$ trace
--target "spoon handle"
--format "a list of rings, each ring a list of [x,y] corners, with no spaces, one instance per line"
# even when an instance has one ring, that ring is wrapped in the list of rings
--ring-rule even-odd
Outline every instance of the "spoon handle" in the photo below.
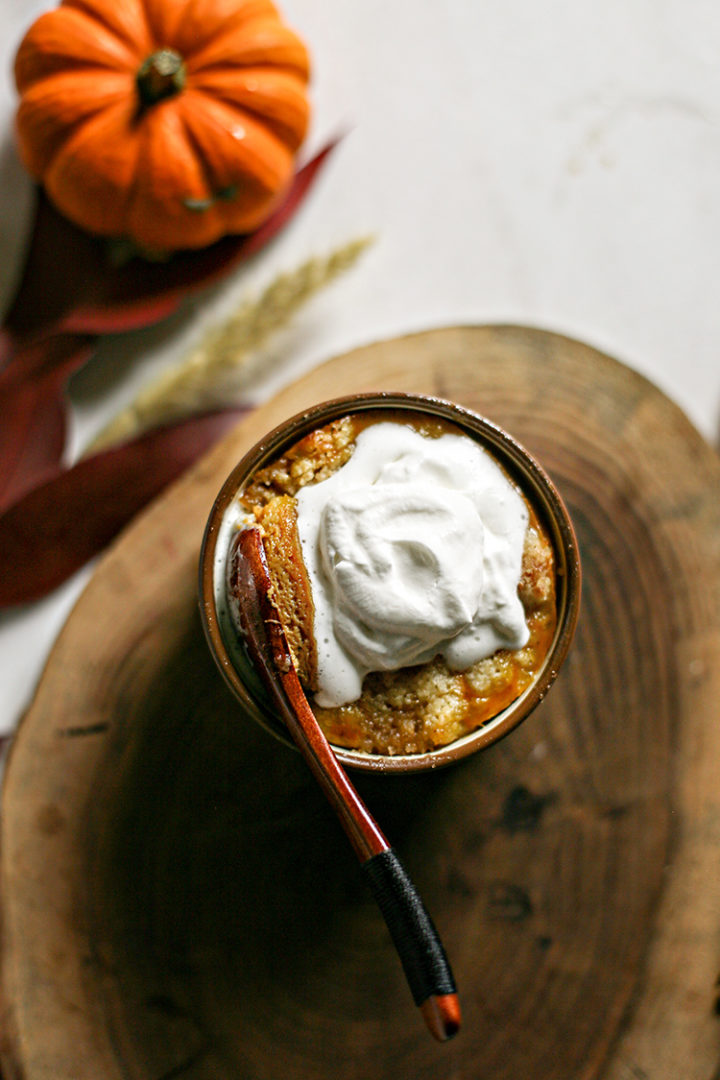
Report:
[[[460,1026],[460,1009],[454,978],[440,938],[418,892],[393,848],[388,848],[361,864],[400,958],[415,1004],[419,1007],[430,1032],[440,1041],[445,1041],[456,1033]]]
[[[442,1042],[456,1033],[460,1025],[460,1009],[454,980],[442,943],[418,893],[403,866],[337,760],[307,700],[296,671],[279,614],[272,599],[272,586],[259,528],[252,527],[239,531],[231,547],[228,580],[231,613],[243,634],[254,664],[295,742],[336,813],[358,857],[402,963],[413,998],[432,1034]]]

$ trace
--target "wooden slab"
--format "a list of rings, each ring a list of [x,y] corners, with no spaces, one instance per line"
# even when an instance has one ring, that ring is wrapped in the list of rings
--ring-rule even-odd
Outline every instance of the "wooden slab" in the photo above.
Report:
[[[140,519],[103,559],[56,645],[6,768],[1,820],[2,1062],[9,1080],[218,1080],[347,1080],[406,1077],[412,1080],[709,1080],[720,1077],[720,714],[720,462],[676,407],[640,376],[586,346],[549,333],[508,327],[444,329],[370,346],[323,366],[260,409]],[[455,967],[464,1007],[465,1029],[448,1045],[433,1044],[419,1023],[383,926],[337,824],[295,755],[242,717],[206,655],[196,607],[196,562],[204,521],[223,478],[246,447],[287,415],[330,396],[371,389],[429,392],[469,405],[509,429],[543,460],[570,505],[584,558],[584,600],[576,643],[556,685],[539,710],[508,739],[464,764],[433,775],[406,778],[358,776],[358,785],[406,863],[437,922]]]

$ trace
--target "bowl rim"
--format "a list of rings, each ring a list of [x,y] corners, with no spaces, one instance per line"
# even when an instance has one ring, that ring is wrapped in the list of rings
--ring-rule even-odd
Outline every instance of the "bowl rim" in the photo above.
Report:
[[[493,454],[519,486],[547,527],[555,550],[557,591],[557,625],[551,646],[535,679],[514,701],[484,725],[444,746],[424,753],[395,755],[371,754],[331,744],[338,760],[345,766],[367,771],[393,774],[424,771],[449,765],[498,741],[524,721],[550,690],[572,642],[579,614],[582,578],[578,542],[568,510],[553,481],[530,452],[499,425],[465,406],[431,395],[389,391],[371,391],[332,398],[287,418],[264,435],[241,458],[225,480],[211,508],[202,539],[199,566],[199,603],[202,626],[210,651],[227,685],[252,719],[285,744],[295,748],[280,719],[273,712],[258,684],[255,695],[240,674],[223,635],[215,597],[215,558],[219,530],[227,508],[250,476],[314,429],[355,411],[389,410],[425,413],[449,421]]]

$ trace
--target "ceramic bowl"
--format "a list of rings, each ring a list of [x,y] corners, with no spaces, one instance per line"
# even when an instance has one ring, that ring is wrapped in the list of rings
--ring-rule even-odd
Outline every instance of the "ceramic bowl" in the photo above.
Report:
[[[533,682],[508,706],[482,726],[447,745],[425,753],[394,755],[371,754],[341,747],[333,747],[342,765],[378,772],[399,773],[421,771],[451,764],[496,742],[524,721],[547,693],[570,646],[579,611],[581,573],[577,541],[569,514],[556,488],[539,463],[516,440],[488,419],[448,401],[427,396],[386,392],[355,395],[329,400],[290,418],[267,434],[237,464],[220,490],[209,515],[202,546],[200,562],[200,602],[201,616],[208,644],[223,676],[247,714],[288,745],[291,741],[280,719],[274,712],[237,635],[224,617],[216,586],[216,563],[225,557],[218,544],[223,518],[232,500],[254,474],[314,429],[350,413],[372,410],[423,413],[452,423],[462,432],[480,443],[517,483],[546,526],[555,549],[557,580],[557,627],[551,647]]]

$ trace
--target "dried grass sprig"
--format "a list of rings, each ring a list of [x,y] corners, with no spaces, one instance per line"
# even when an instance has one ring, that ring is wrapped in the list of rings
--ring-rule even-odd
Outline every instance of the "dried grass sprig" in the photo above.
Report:
[[[349,243],[325,256],[312,257],[294,271],[278,275],[257,299],[247,299],[223,324],[210,330],[198,346],[178,365],[163,373],[142,390],[131,404],[117,415],[95,438],[85,452],[86,455],[122,442],[152,428],[204,411],[226,405],[235,398],[254,373],[259,350],[271,335],[285,327],[301,307],[324,287],[352,266],[371,242],[371,237],[363,237]]]

